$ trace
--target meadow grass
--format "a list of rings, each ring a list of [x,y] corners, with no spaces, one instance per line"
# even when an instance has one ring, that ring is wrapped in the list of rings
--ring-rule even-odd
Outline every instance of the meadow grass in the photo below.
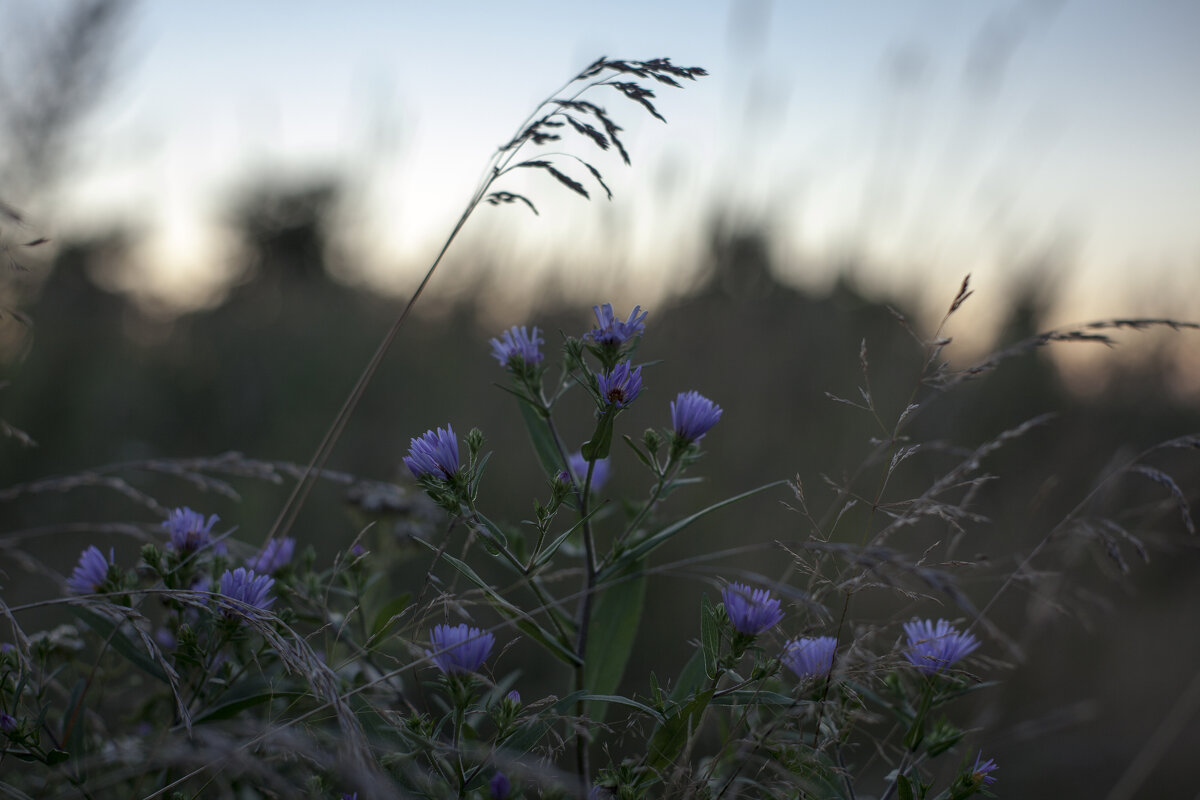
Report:
[[[460,230],[481,204],[537,207],[532,199],[497,185],[515,170],[538,170],[580,196],[608,188],[595,165],[559,149],[565,136],[630,160],[614,118],[591,98],[608,89],[660,119],[648,81],[672,87],[705,74],[661,59],[644,62],[599,59],[534,111],[489,163],[444,247],[368,363],[306,466],[241,456],[141,460],[5,487],[0,503],[87,488],[110,492],[163,519],[160,524],[88,522],[72,529],[136,542],[137,559],[90,545],[67,577],[45,566],[41,552],[72,526],[23,527],[0,537],[6,567],[41,574],[50,588],[41,600],[0,602],[9,633],[0,653],[0,794],[11,797],[427,797],[964,798],[1001,790],[1005,767],[983,752],[966,708],[1023,663],[1022,645],[993,618],[993,609],[1014,587],[1031,585],[1064,539],[1097,548],[1124,572],[1147,549],[1139,532],[1171,518],[1195,533],[1186,492],[1153,458],[1164,450],[1200,448],[1200,435],[1183,435],[1116,462],[1034,546],[1009,563],[962,557],[962,542],[987,521],[976,500],[995,479],[995,456],[1053,420],[1037,414],[976,443],[921,439],[918,423],[969,381],[1047,344],[1110,341],[1113,330],[1198,326],[1166,319],[1117,319],[1040,334],[963,368],[947,361],[945,327],[972,295],[965,278],[932,336],[896,317],[918,357],[904,397],[876,397],[868,342],[862,342],[857,395],[829,394],[830,410],[848,406],[875,430],[856,466],[815,492],[797,475],[727,494],[698,480],[706,450],[755,428],[688,386],[672,387],[658,427],[635,432],[625,422],[657,364],[638,361],[639,347],[655,335],[653,312],[596,305],[594,327],[565,337],[553,355],[538,325],[517,326],[478,346],[495,357],[495,376],[464,376],[466,393],[500,378],[538,460],[529,519],[494,520],[480,497],[491,455],[482,431],[438,427],[413,434],[404,461],[413,483],[367,482],[325,466],[386,353]],[[704,575],[714,591],[672,629],[693,654],[666,674],[626,674],[655,583],[677,574]],[[352,488],[363,505],[390,508],[409,523],[403,538],[369,525],[326,560],[296,542],[310,490],[320,480]],[[259,481],[294,486],[267,536],[253,543],[238,535],[236,522],[158,499],[129,475],[170,475],[202,499],[211,493],[235,498]],[[794,513],[795,526],[715,550],[675,555],[692,526],[717,514],[784,498]],[[1154,502],[1112,513],[1096,501],[1128,477],[1146,479],[1162,491]],[[604,492],[616,452],[645,469],[642,494],[621,498]],[[771,575],[736,566],[746,554],[768,554]],[[22,620],[49,609],[63,624],[32,631]],[[584,398],[585,419],[563,424],[566,397]],[[417,558],[423,580],[399,586],[392,577]],[[561,433],[583,424],[592,432],[581,442]]]

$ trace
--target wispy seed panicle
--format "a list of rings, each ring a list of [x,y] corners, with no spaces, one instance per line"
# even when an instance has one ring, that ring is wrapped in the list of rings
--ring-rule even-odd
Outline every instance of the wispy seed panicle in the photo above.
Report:
[[[651,101],[656,96],[654,91],[632,80],[617,80],[615,76],[631,76],[682,89],[679,79],[693,80],[708,73],[699,67],[679,67],[664,58],[647,61],[625,61],[602,58],[595,61],[568,83],[564,91],[574,89],[574,94],[564,97],[553,97],[545,102],[517,134],[498,150],[502,159],[497,168],[496,177],[514,168],[525,167],[545,169],[558,181],[585,198],[590,197],[582,185],[545,159],[528,160],[515,164],[505,164],[503,160],[510,159],[526,144],[538,146],[563,140],[563,131],[570,129],[604,151],[614,146],[624,162],[630,164],[629,154],[618,136],[622,128],[614,122],[605,109],[592,102],[580,99],[580,95],[596,86],[611,86],[628,99],[639,104],[660,121],[667,121]],[[522,196],[496,192],[485,197],[492,206],[521,200],[531,206]],[[604,189],[609,198],[613,195],[596,168],[584,160],[571,156],[580,162]],[[611,74],[608,80],[603,77],[606,72]],[[589,119],[594,118],[600,128]]]
[[[665,119],[650,101],[655,95],[653,91],[633,82],[615,81],[610,81],[606,84],[614,87],[628,98],[642,105],[654,117],[665,123]]]
[[[970,274],[967,274],[964,278],[958,292],[951,305],[947,315],[952,314],[958,310],[962,305],[974,292],[968,288],[969,284]]]
[[[560,171],[551,162],[544,160],[528,160],[513,166],[516,167],[540,168],[545,170],[566,187],[586,198],[591,198],[584,186]],[[593,169],[594,175],[598,173]],[[584,162],[586,166],[591,167]]]
[[[497,191],[489,194],[485,199],[490,205],[510,204],[516,202],[524,202],[536,216],[540,214],[534,205],[528,198],[523,195],[506,191]]]

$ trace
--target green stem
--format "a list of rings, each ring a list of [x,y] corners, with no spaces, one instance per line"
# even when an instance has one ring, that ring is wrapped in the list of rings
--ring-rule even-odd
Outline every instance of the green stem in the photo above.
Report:
[[[618,540],[618,546],[634,534],[639,526],[656,506],[659,501],[666,486],[681,470],[681,463],[672,457],[665,466],[660,474],[650,497],[627,526]]]

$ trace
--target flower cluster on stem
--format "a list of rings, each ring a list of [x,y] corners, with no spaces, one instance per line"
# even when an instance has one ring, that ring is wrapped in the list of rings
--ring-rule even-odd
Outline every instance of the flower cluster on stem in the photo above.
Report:
[[[494,634],[478,628],[470,627],[463,623],[455,626],[443,624],[436,625],[432,630],[430,638],[434,651],[426,650],[425,654],[443,674],[472,673],[478,671],[488,657],[495,642]]]
[[[225,610],[226,617],[243,616],[252,611],[268,611],[273,604],[275,599],[270,593],[275,580],[267,575],[260,575],[243,567],[233,570],[226,570],[222,575],[219,582],[219,591],[222,596],[234,602],[233,608]]]
[[[89,594],[101,591],[106,585],[110,568],[115,562],[114,551],[110,549],[109,557],[105,558],[100,549],[93,545],[82,552],[78,563],[71,575],[67,580],[68,589],[74,594]]]
[[[178,553],[190,553],[198,551],[212,544],[211,530],[219,519],[217,515],[210,515],[206,521],[204,515],[186,507],[172,509],[168,519],[162,523],[162,527],[167,530],[170,538],[169,546]]]
[[[250,569],[261,574],[274,574],[292,561],[296,543],[295,539],[288,537],[283,537],[278,539],[273,539],[266,544],[260,553],[246,560],[245,566]]]
[[[908,640],[908,648],[905,653],[906,659],[926,675],[933,675],[943,671],[978,648],[979,642],[972,634],[959,632],[951,623],[944,619],[939,619],[935,622],[927,619],[907,622],[903,627]]]
[[[606,409],[623,409],[633,402],[641,391],[642,387],[642,366],[634,368],[630,361],[624,361],[613,367],[611,371],[598,373],[596,376],[600,398]]]
[[[448,424],[445,428],[427,431],[419,437],[410,440],[409,454],[402,459],[416,480],[428,478],[449,482],[454,480],[459,469],[459,446],[452,427]]]
[[[780,659],[800,680],[823,678],[831,672],[838,643],[836,637],[825,636],[821,637],[807,637],[788,641],[784,646]]]
[[[757,636],[772,628],[780,622],[784,615],[778,599],[772,597],[769,591],[764,589],[755,589],[740,583],[731,583],[722,588],[722,597],[726,613],[735,630],[739,633],[749,636]]]

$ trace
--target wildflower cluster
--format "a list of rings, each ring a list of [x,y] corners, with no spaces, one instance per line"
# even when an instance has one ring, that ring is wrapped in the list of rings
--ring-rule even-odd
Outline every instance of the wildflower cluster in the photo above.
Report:
[[[69,596],[23,607],[2,603],[14,642],[0,642],[0,764],[22,762],[0,785],[12,796],[206,796],[421,797],[494,798],[805,797],[958,800],[990,792],[1000,770],[952,719],[958,698],[979,689],[975,610],[943,568],[901,554],[887,537],[933,522],[963,531],[976,517],[967,500],[945,500],[944,493],[982,484],[977,463],[1011,433],[983,446],[919,497],[889,503],[893,473],[914,451],[903,425],[919,404],[911,402],[883,440],[874,438],[862,472],[883,466],[870,493],[849,480],[827,514],[810,514],[801,482],[775,481],[717,500],[691,471],[704,457],[700,446],[722,448],[723,407],[694,389],[655,395],[653,362],[637,360],[643,342],[654,347],[654,322],[639,304],[624,316],[607,303],[593,307],[594,325],[562,340],[559,380],[546,381],[553,360],[540,326],[514,325],[488,341],[539,463],[532,515],[516,524],[494,521],[480,491],[490,457],[478,428],[459,438],[450,422],[412,437],[400,460],[418,486],[365,483],[387,502],[358,503],[325,562],[283,521],[252,546],[217,528],[218,515],[174,507],[160,525],[130,525],[144,542],[137,561],[107,542],[88,545],[59,585]],[[517,150],[573,132],[626,157],[617,126],[602,108],[570,90],[550,100],[500,153],[473,202],[533,204],[525,197],[489,188],[514,168],[542,169],[584,197],[586,189],[547,158],[513,160]],[[643,618],[663,614],[647,587],[661,576],[708,581],[713,573],[742,577],[721,583],[719,603],[699,596],[699,631],[678,620],[656,632],[695,649],[668,674],[627,675]],[[658,116],[643,77],[670,86],[704,73],[659,59],[645,62],[599,60],[575,79],[619,92]],[[751,543],[745,522],[723,513],[735,504],[788,485],[806,530]],[[964,630],[948,619],[864,620],[859,594],[895,591],[904,607],[939,592],[974,619]],[[655,562],[701,520],[716,524],[720,547]],[[28,636],[14,618],[28,609],[58,602],[72,621]],[[779,567],[773,579],[733,563],[749,550],[768,551]],[[924,355],[917,387],[942,378],[939,335]],[[634,406],[664,423],[635,436],[622,431]],[[875,424],[883,421],[867,386],[860,393]]]
[[[696,521],[730,502],[718,502],[675,522],[662,519],[662,500],[696,483],[685,475],[702,457],[699,446],[725,417],[721,406],[694,390],[679,391],[659,412],[667,425],[636,438],[619,433],[624,411],[651,398],[646,367],[630,360],[647,331],[648,314],[639,308],[622,318],[608,305],[595,307],[597,327],[563,343],[563,381],[547,393],[545,344],[538,327],[514,327],[491,340],[492,354],[507,373],[542,466],[549,495],[526,527],[497,524],[477,505],[488,457],[477,429],[460,439],[451,423],[414,437],[401,460],[420,488],[450,516],[446,538],[465,530],[462,542],[412,537],[409,545],[428,551],[430,585],[465,581],[478,591],[414,605],[412,592],[380,594],[386,539],[364,545],[365,530],[328,570],[316,570],[311,551],[298,559],[296,538],[273,534],[256,550],[214,533],[219,519],[182,506],[169,512],[159,542],[146,545],[136,569],[126,568],[114,549],[85,548],[66,585],[95,611],[88,624],[120,641],[120,654],[150,648],[141,663],[179,688],[168,694],[173,715],[210,719],[291,691],[335,708],[347,692],[392,708],[380,733],[407,753],[404,769],[386,769],[386,780],[412,794],[429,794],[430,781],[461,797],[518,797],[531,777],[520,760],[567,718],[570,755],[560,758],[597,796],[653,796],[694,741],[703,719],[731,705],[738,712],[721,723],[760,731],[772,748],[791,748],[793,763],[805,765],[789,779],[819,795],[845,772],[820,754],[848,737],[863,715],[892,715],[906,732],[893,786],[916,797],[922,781],[917,767],[960,745],[966,733],[934,714],[972,686],[961,666],[981,643],[946,620],[914,619],[902,625],[904,638],[891,653],[878,652],[843,629],[820,631],[829,619],[809,620],[805,636],[783,634],[788,616],[777,590],[735,580],[721,585],[719,607],[702,599],[700,648],[666,693],[655,684],[644,698],[617,695],[642,612],[641,600],[652,554]],[[616,708],[650,714],[646,756],[592,768],[592,727]],[[565,682],[553,698],[525,704],[495,655],[510,648],[538,648],[563,666]],[[55,758],[31,724],[37,709],[0,698],[0,737],[48,764]],[[946,785],[945,798],[969,797],[994,783],[995,762],[980,755]],[[559,421],[559,400],[573,389],[591,398],[591,435],[582,442],[561,435],[579,424]],[[650,484],[641,499],[604,514],[615,473],[633,481],[640,463]],[[734,750],[708,755],[714,786],[740,769]],[[323,654],[288,639],[297,626],[312,626],[306,637],[333,637]],[[488,625],[428,623],[433,614],[491,618]],[[149,597],[159,598],[160,612],[135,624],[119,621],[141,613]],[[408,674],[424,665],[429,689],[412,693]],[[329,772],[314,778],[330,791],[353,797]],[[821,719],[820,738],[807,745],[801,734],[813,718]],[[870,678],[870,664],[900,665],[881,679]],[[383,659],[410,664],[389,677]],[[484,574],[506,574],[495,583]]]

